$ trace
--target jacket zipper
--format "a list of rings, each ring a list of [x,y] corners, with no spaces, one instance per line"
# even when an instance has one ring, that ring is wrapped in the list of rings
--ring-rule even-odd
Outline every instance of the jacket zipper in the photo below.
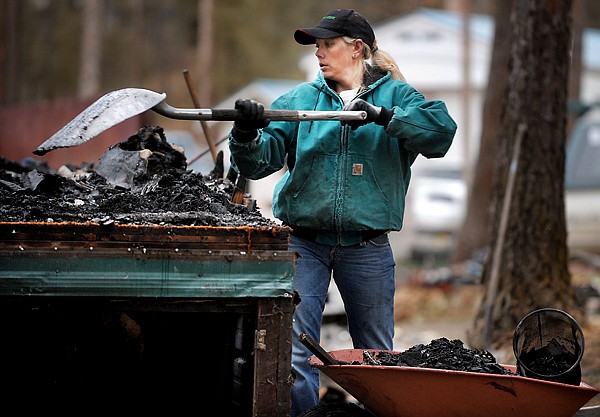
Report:
[[[343,191],[345,188],[346,174],[348,167],[348,138],[350,127],[348,126],[342,127],[340,142],[340,168],[337,173],[337,183],[334,212],[333,226],[338,238],[338,244],[342,228],[342,213],[344,197],[343,196]],[[369,87],[361,87],[354,98],[357,98],[366,94],[371,90]],[[345,106],[340,96],[333,92],[333,93],[341,103],[342,107]],[[319,97],[322,91],[319,88]]]
[[[340,169],[338,173],[338,177],[336,195],[334,217],[334,227],[339,237],[342,230],[342,219],[343,203],[344,199],[343,192],[347,178],[349,160],[348,153],[348,139],[350,128],[349,126],[343,126],[340,141]],[[358,98],[367,94],[371,90],[367,87],[360,89],[354,98]]]
[[[334,224],[335,229],[338,236],[340,235],[342,227],[342,214],[344,197],[343,195],[345,187],[346,176],[348,161],[348,134],[349,126],[343,126],[340,139],[340,168],[338,171],[338,176],[335,205]]]

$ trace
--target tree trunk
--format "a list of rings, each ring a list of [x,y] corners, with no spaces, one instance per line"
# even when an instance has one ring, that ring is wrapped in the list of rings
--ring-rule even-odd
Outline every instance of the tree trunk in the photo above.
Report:
[[[500,108],[508,81],[508,67],[510,47],[510,14],[513,0],[507,0],[497,3],[495,21],[495,35],[487,89],[483,112],[483,126],[477,163],[468,188],[469,192],[465,221],[459,233],[456,248],[452,256],[452,261],[456,263],[468,260],[479,250],[485,250],[488,244],[491,231],[489,224],[489,211],[492,182],[492,170],[493,162],[500,148],[496,136],[500,120],[499,108]]]
[[[200,77],[198,93],[200,104],[204,106],[208,106],[212,104],[213,98],[213,90],[212,86],[213,82],[212,71],[214,64],[213,60],[214,40],[213,27],[214,7],[213,0],[200,0],[198,6],[198,19],[199,25],[197,46],[198,44],[197,59]]]
[[[469,335],[469,345],[478,348],[489,348],[488,344],[503,345],[511,339],[515,328],[522,317],[534,309],[545,307],[561,308],[574,316],[575,301],[568,266],[564,196],[564,178],[566,127],[566,106],[571,38],[571,1],[520,0],[514,2],[511,17],[511,45],[508,84],[502,105],[498,110],[501,115],[501,125],[496,140],[500,147],[494,168],[491,218],[493,226],[489,255],[484,263],[483,280],[485,287],[485,297]],[[516,140],[521,129],[522,139],[518,161],[511,161]],[[506,194],[510,169],[514,171],[514,190],[511,196]],[[509,203],[505,226],[501,221],[503,204],[507,196]]]
[[[17,0],[7,0],[5,7],[5,14],[1,17],[4,30],[0,35],[0,43],[4,45],[3,51],[5,55],[5,59],[0,59],[0,61],[4,66],[4,74],[0,70],[0,78],[4,91],[4,97],[0,96],[0,105],[11,105],[17,103],[19,79],[19,60],[20,52],[18,48],[18,41],[19,33],[18,31],[19,13],[20,8]]]
[[[581,78],[581,66],[582,44],[582,39],[583,29],[586,24],[586,17],[584,7],[584,0],[573,0],[573,35],[572,58],[571,69],[569,81],[568,97],[573,100],[578,101],[580,96]]]
[[[94,95],[100,91],[100,63],[102,32],[102,0],[87,0],[83,5],[82,25],[83,29],[82,41],[80,55],[81,58],[80,69],[78,96],[85,99]]]
[[[572,105],[576,106],[580,103],[582,59],[582,47],[583,29],[586,25],[585,0],[573,0],[573,40],[571,65],[569,78],[568,99]],[[568,115],[567,131],[569,132],[579,115],[576,111],[570,111]]]
[[[138,46],[131,48],[129,59],[130,59],[131,78],[133,81],[134,85],[144,85],[144,67],[143,65],[146,52],[145,47],[147,43],[145,39],[145,33],[146,29],[144,0],[130,0],[131,18],[131,24],[129,36],[130,42]]]

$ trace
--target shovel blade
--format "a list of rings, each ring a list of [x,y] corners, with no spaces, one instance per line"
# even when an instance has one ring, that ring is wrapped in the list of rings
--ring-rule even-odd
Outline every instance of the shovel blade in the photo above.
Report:
[[[151,109],[166,98],[166,94],[138,88],[126,88],[108,93],[97,100],[66,125],[36,148],[33,153],[37,155],[43,155],[54,149],[76,146],[84,143],[123,121]]]

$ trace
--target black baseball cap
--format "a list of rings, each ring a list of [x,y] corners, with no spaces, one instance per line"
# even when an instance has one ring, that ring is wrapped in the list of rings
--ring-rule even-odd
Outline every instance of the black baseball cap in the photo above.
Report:
[[[334,9],[325,15],[319,23],[319,24],[311,28],[301,28],[296,30],[294,34],[294,39],[300,44],[305,45],[314,44],[316,38],[323,39],[328,39],[343,36],[347,36],[363,40],[370,48],[374,47],[375,36],[372,27],[365,18],[353,10],[349,9]]]

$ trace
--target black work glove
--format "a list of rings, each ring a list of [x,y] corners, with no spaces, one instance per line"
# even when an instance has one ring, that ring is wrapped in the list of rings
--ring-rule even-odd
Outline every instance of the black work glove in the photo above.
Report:
[[[270,121],[269,119],[264,118],[264,105],[252,99],[237,99],[235,103],[235,109],[240,110],[244,119],[235,121],[232,134],[236,141],[241,142],[248,142],[257,137],[257,129],[263,128],[269,125]]]
[[[388,109],[384,107],[377,107],[361,99],[354,99],[344,107],[344,110],[351,111],[365,111],[367,115],[366,119],[360,120],[347,120],[341,121],[341,124],[350,126],[352,130],[356,130],[358,127],[372,122],[382,126],[386,127],[394,114],[393,110]]]

